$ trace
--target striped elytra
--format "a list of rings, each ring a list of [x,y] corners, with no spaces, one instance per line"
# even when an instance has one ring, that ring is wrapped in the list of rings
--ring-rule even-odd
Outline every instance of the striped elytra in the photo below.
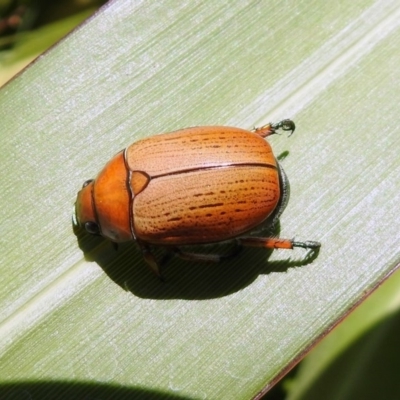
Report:
[[[129,171],[144,171],[148,177],[147,185],[135,184],[135,179],[131,179],[131,188],[136,186],[140,189],[132,191],[133,232],[136,237],[151,243],[164,244],[188,244],[214,242],[229,239],[250,230],[268,217],[278,202],[280,191],[276,162],[270,146],[261,136],[238,128],[222,127],[196,127],[168,134],[158,135],[131,145],[125,150],[125,158]]]

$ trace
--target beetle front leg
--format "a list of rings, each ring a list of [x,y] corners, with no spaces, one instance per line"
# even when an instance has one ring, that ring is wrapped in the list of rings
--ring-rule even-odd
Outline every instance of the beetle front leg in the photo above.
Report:
[[[255,247],[259,247],[273,249],[292,249],[295,247],[299,247],[307,249],[311,249],[316,250],[320,248],[321,244],[315,241],[307,241],[301,242],[288,239],[274,238],[250,237],[242,237],[237,239],[243,246]]]

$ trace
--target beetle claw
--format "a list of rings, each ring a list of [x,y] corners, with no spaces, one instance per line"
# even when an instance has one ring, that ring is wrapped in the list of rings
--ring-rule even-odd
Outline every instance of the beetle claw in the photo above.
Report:
[[[316,241],[311,241],[299,242],[293,241],[292,243],[293,247],[299,247],[307,249],[318,249],[321,247],[321,243]]]
[[[289,137],[294,133],[295,129],[295,124],[292,120],[288,119],[285,119],[275,124],[271,124],[271,127],[273,131],[271,134],[276,133],[275,131],[279,129],[281,129],[284,131],[290,131]]]
[[[289,137],[290,136],[294,133],[295,128],[295,124],[292,120],[288,119],[283,120],[276,123],[270,123],[259,128],[253,128],[252,132],[256,133],[262,137],[266,137],[275,134],[279,134],[278,129],[282,129],[284,131],[290,131]]]

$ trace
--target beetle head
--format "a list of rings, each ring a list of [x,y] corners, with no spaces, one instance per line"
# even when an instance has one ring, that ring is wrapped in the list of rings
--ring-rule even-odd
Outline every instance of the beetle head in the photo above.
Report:
[[[95,235],[100,235],[100,227],[97,221],[94,209],[93,198],[93,184],[94,180],[92,179],[84,182],[82,189],[78,192],[77,199],[75,203],[75,207],[73,215],[73,222],[74,226],[78,226],[82,227],[89,233]]]
[[[75,205],[75,212],[73,218],[73,222],[75,226],[83,227],[88,233],[105,237],[115,242],[120,242],[130,240],[134,238],[131,232],[130,209],[131,208],[130,193],[127,188],[127,171],[125,165],[123,152],[120,152],[108,163],[95,179],[86,181],[78,193]]]

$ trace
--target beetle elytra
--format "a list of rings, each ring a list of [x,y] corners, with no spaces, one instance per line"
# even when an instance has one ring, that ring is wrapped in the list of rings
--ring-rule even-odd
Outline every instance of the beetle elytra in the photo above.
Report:
[[[265,138],[280,129],[293,132],[295,128],[293,121],[284,120],[275,124],[271,123],[251,131],[232,127],[218,126],[208,126],[194,127],[157,135],[135,142],[115,155],[100,172],[95,179],[86,181],[77,196],[73,220],[75,225],[84,227],[89,233],[103,236],[114,242],[136,241],[149,267],[161,278],[160,263],[152,253],[152,246],[161,246],[183,258],[193,260],[216,261],[232,256],[236,250],[230,254],[218,255],[191,253],[182,250],[180,246],[204,244],[234,240],[238,248],[242,246],[291,249],[295,247],[318,249],[321,243],[313,241],[297,241],[272,237],[255,237],[250,234],[261,225],[274,226],[286,205],[289,197],[289,186],[287,177],[274,155],[271,147]]]

